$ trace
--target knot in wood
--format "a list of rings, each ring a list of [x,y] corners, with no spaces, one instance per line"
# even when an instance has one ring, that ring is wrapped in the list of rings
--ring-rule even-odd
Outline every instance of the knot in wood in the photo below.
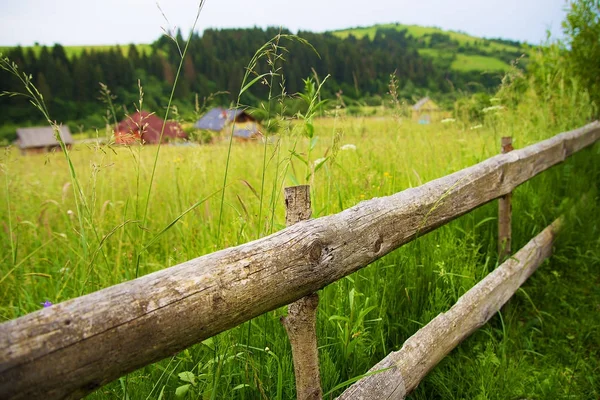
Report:
[[[311,265],[317,265],[321,260],[324,245],[320,239],[316,239],[310,243],[308,247],[307,252],[308,259]]]
[[[376,255],[381,250],[383,242],[383,236],[379,234],[376,240],[373,245],[373,251]]]

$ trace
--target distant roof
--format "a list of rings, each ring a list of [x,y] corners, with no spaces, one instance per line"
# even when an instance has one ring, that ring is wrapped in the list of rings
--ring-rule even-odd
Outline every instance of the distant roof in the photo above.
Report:
[[[31,148],[47,147],[54,146],[58,146],[59,144],[55,138],[53,128],[49,126],[45,127],[17,128],[17,135],[20,149]],[[73,139],[68,126],[60,126],[60,136],[65,144],[73,144]]]
[[[178,122],[170,121],[164,122],[164,120],[153,114],[145,111],[141,111],[125,117],[117,126],[117,131],[122,134],[127,134],[134,133],[139,135],[145,143],[158,144],[163,128],[163,124],[165,125],[163,135],[163,142],[166,137],[175,138],[186,138],[187,136]]]
[[[235,120],[240,116],[244,114],[253,120],[244,110],[234,110],[218,107],[210,110],[199,120],[197,122],[194,126],[199,129],[203,129],[216,131],[220,131],[224,128],[225,124],[231,122]]]
[[[234,129],[233,136],[245,139],[251,139],[258,135],[260,135],[260,132],[256,126],[252,126],[251,129],[246,128]]]
[[[429,97],[424,97],[415,104],[412,108],[416,111],[420,110],[427,102],[431,100]],[[438,106],[434,107],[437,108],[437,107]]]

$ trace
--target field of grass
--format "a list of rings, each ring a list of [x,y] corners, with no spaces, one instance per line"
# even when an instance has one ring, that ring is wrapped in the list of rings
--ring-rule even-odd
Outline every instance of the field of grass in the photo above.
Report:
[[[155,271],[222,248],[240,244],[280,229],[285,225],[282,187],[308,181],[312,185],[313,217],[336,213],[366,199],[388,195],[456,171],[497,154],[501,135],[514,135],[515,147],[523,147],[585,122],[584,112],[560,121],[552,110],[532,108],[528,116],[507,113],[488,118],[480,130],[458,123],[423,126],[391,118],[324,118],[315,120],[315,140],[309,142],[301,133],[301,123],[283,126],[279,137],[268,144],[234,142],[219,238],[220,195],[227,154],[227,142],[195,147],[164,146],[160,151],[154,184],[148,192],[157,147],[112,148],[80,145],[70,153],[84,197],[78,203],[65,158],[61,153],[21,157],[15,149],[2,153],[3,194],[0,198],[0,243],[4,249],[0,263],[0,320],[5,321],[39,309],[45,300],[56,303]],[[460,346],[428,376],[410,398],[481,399],[531,398],[597,398],[600,393],[600,333],[595,315],[600,304],[600,201],[600,148],[598,144],[516,189],[514,199],[514,249],[519,248],[564,211],[569,218],[554,255],[493,320]],[[360,271],[322,290],[317,322],[323,388],[327,399],[341,392],[333,388],[365,371],[439,313],[444,311],[496,265],[496,202],[492,202],[392,253]],[[176,398],[176,391],[193,373],[194,383],[182,397],[206,399],[294,399],[294,379],[289,345],[279,319],[286,311],[279,308],[154,365],[147,366],[96,391],[90,399],[125,399]],[[194,208],[163,234],[163,228],[196,203]],[[309,177],[314,160],[327,158],[322,167]],[[308,166],[292,154],[311,158]]]
[[[426,27],[415,25],[391,24],[382,24],[368,27],[359,27],[331,32],[335,35],[341,38],[346,38],[351,34],[357,38],[361,38],[366,36],[373,39],[377,30],[381,28],[388,29],[405,30],[414,37],[422,41],[423,47],[418,49],[420,54],[434,59],[451,57],[456,54],[456,60],[450,65],[453,70],[464,72],[481,71],[507,71],[510,67],[506,62],[494,56],[499,52],[508,52],[512,53],[526,50],[512,45],[497,42],[487,39],[471,36],[465,33],[444,30],[434,27]],[[472,46],[478,45],[478,49],[484,54],[468,54],[458,53],[455,48],[431,48],[427,47],[431,39],[430,35],[435,33],[445,34],[460,45],[464,45],[468,44]]]
[[[498,59],[491,56],[477,55],[473,55],[457,53],[456,58],[452,61],[451,68],[458,71],[468,72],[473,71],[500,71],[505,72],[509,70],[510,66],[506,63]],[[435,59],[442,57],[447,58],[453,57],[453,53],[443,50],[428,48],[424,48],[418,50],[421,55]]]
[[[66,54],[68,58],[78,57],[85,51],[106,52],[117,47],[114,45],[82,45],[80,46],[63,46]],[[135,46],[140,54],[150,54],[152,50],[150,44],[136,44]],[[43,46],[23,46],[23,50],[27,51],[31,48],[37,57],[41,51]],[[119,45],[120,48],[123,55],[127,56],[129,52],[129,45]],[[0,47],[0,53],[7,53],[12,47]],[[46,46],[51,49],[53,46]]]
[[[469,71],[501,71],[505,72],[509,70],[510,66],[502,61],[493,57],[477,55],[473,55],[457,54],[455,59],[450,67],[455,70],[468,72]]]
[[[335,35],[342,38],[346,38],[351,34],[359,39],[365,36],[373,39],[377,30],[381,28],[386,29],[407,30],[408,34],[416,38],[423,38],[424,42],[429,44],[429,35],[435,33],[446,34],[450,36],[451,40],[455,40],[461,45],[469,44],[473,45],[477,42],[482,43],[486,43],[485,48],[491,53],[495,51],[515,51],[520,50],[516,47],[511,45],[490,41],[490,40],[469,35],[465,33],[452,31],[434,27],[428,27],[417,25],[408,25],[391,23],[393,24],[383,24],[367,27],[360,27],[340,30],[331,32]]]

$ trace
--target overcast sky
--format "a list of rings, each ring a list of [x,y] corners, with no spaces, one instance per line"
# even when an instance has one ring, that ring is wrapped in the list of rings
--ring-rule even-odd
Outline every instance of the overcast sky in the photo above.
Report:
[[[460,30],[476,36],[508,38],[538,44],[545,39],[547,29],[555,37],[560,35],[560,24],[564,17],[565,0],[374,0],[366,1],[344,0],[207,0],[199,18],[197,30],[202,31],[209,27],[284,26],[294,31],[301,30],[321,31],[394,22],[440,27],[451,30]],[[0,0],[0,46],[60,43],[64,45],[150,43],[158,38],[167,24],[155,0]],[[198,8],[198,0],[162,0],[158,2],[172,27],[180,27],[185,33],[191,28]]]

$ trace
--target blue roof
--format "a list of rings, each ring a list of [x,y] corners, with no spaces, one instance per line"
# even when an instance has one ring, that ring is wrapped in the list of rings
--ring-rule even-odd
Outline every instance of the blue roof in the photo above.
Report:
[[[249,139],[252,138],[258,133],[257,129],[249,130],[251,129],[235,129],[232,136],[237,137]]]
[[[194,126],[199,129],[204,129],[216,131],[221,131],[225,125],[225,124],[233,121],[240,115],[245,112],[242,110],[229,110],[219,107],[212,109],[205,114],[200,120],[198,120]]]

